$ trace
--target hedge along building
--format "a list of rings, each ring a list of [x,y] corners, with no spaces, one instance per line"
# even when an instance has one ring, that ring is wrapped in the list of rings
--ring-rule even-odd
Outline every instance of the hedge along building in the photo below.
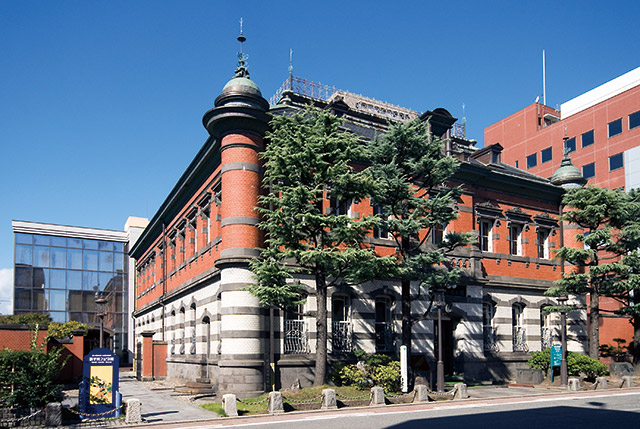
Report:
[[[464,191],[457,203],[459,218],[433,232],[425,246],[434,246],[446,231],[478,231],[478,244],[459,249],[449,255],[451,265],[465,270],[459,285],[445,296],[451,310],[445,316],[443,336],[447,372],[463,373],[467,379],[510,379],[513,369],[528,359],[527,351],[548,346],[557,336],[555,319],[543,315],[541,308],[555,303],[542,294],[560,274],[559,262],[553,259],[553,249],[560,247],[558,215],[562,189],[546,180],[500,162],[501,145],[475,150],[473,142],[456,132],[455,118],[441,107],[423,114],[350,93],[331,89],[290,76],[269,105],[240,59],[238,68],[202,121],[210,135],[130,252],[136,260],[135,336],[140,344],[143,336],[166,346],[166,376],[172,379],[210,382],[217,391],[247,396],[264,391],[269,384],[270,348],[273,344],[277,385],[287,386],[298,378],[304,386],[313,380],[316,305],[311,277],[298,277],[308,296],[301,316],[276,311],[272,326],[268,310],[244,289],[254,281],[248,262],[259,254],[262,240],[256,208],[258,195],[263,192],[260,154],[268,124],[268,114],[287,114],[309,105],[330,110],[344,120],[343,128],[369,140],[386,129],[390,121],[430,118],[433,133],[445,139],[447,152],[462,162],[451,184],[463,186]],[[330,363],[351,359],[354,349],[398,355],[400,344],[400,281],[382,279],[350,288],[329,288],[329,339]],[[424,354],[434,370],[434,317],[413,325],[413,354]],[[584,350],[584,313],[576,311],[569,330],[570,349]],[[377,230],[366,241],[380,253],[394,253],[394,240]],[[375,213],[375,208],[367,199],[343,208],[355,219]],[[430,300],[427,296],[413,306],[427,308]],[[270,344],[270,329],[275,340]],[[142,359],[153,359],[145,353]]]

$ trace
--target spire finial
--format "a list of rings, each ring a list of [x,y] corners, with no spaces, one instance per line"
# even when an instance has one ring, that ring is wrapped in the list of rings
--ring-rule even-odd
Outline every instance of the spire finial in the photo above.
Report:
[[[565,125],[564,129],[563,146],[564,158],[570,159],[569,158],[569,153],[571,152],[570,148],[566,144],[569,139],[568,135],[567,134],[567,128]]]
[[[290,88],[288,89],[292,90],[293,82],[293,72],[292,57],[293,51],[290,47],[290,64],[288,69],[289,73],[289,84]]]
[[[235,71],[236,77],[249,77],[249,73],[246,67],[246,60],[248,59],[248,55],[244,54],[243,49],[243,44],[246,40],[246,38],[243,34],[243,18],[240,18],[240,33],[237,39],[240,43],[240,52],[238,52],[238,66]]]

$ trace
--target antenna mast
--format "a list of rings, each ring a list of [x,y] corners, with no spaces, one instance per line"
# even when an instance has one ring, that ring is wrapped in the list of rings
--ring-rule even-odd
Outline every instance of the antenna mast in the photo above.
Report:
[[[542,57],[542,62],[543,82],[543,104],[546,105],[546,70],[545,51],[543,48]]]
[[[289,73],[289,76],[290,90],[293,90],[293,74],[292,55],[293,51],[294,50],[290,49],[290,64],[288,69]]]

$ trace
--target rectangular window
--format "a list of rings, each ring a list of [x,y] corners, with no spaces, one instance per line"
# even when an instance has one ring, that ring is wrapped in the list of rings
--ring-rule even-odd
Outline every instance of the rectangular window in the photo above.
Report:
[[[591,131],[586,132],[581,135],[581,140],[582,148],[584,148],[594,144],[594,130],[589,130]]]
[[[378,205],[373,205],[373,214],[379,217],[380,221],[384,224],[373,229],[373,237],[379,239],[393,239],[392,235],[387,231],[384,225],[385,218],[384,214],[384,210],[382,206]]]
[[[432,228],[432,243],[435,245],[440,244],[443,240],[446,234],[447,225],[445,224],[441,224],[443,225],[437,225]]]
[[[537,166],[537,153],[535,153],[528,156],[527,155],[526,161],[527,165],[527,169],[533,168],[533,167]]]
[[[510,253],[513,255],[522,255],[522,242],[521,237],[522,229],[522,225],[512,225],[510,228]]]
[[[515,162],[515,167],[518,168],[519,168],[519,162],[517,159]]]
[[[549,247],[548,242],[549,234],[549,230],[545,229],[539,228],[537,234],[538,258],[549,259]]]
[[[541,163],[544,163],[552,160],[552,147],[549,147],[541,151]]]
[[[610,138],[617,135],[622,133],[622,118],[620,118],[614,121],[613,121],[608,124],[608,134],[609,138]]]
[[[582,167],[582,175],[586,180],[595,176],[595,163],[589,163],[591,164],[587,164]]]
[[[479,234],[479,238],[480,250],[490,252],[492,251],[492,222],[487,220],[482,220],[479,224],[480,229]]]
[[[640,110],[636,112],[629,115],[629,128],[630,130],[640,126]]]
[[[609,161],[610,171],[613,171],[619,169],[623,167],[623,153],[619,153],[617,154],[609,157]]]
[[[576,150],[576,138],[574,137],[567,140],[566,141],[564,145],[565,153],[570,153]]]

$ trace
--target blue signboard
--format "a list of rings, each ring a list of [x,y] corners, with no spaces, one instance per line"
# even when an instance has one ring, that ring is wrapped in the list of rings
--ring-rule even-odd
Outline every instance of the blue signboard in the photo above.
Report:
[[[550,379],[553,383],[553,367],[561,367],[562,355],[562,346],[559,344],[554,344],[550,350]]]
[[[83,379],[80,384],[78,406],[83,418],[103,418],[118,417],[120,413],[116,412],[108,413],[98,417],[93,415],[108,412],[118,407],[120,402],[119,385],[119,358],[107,348],[99,348],[91,351],[88,355],[84,357],[83,372]]]

